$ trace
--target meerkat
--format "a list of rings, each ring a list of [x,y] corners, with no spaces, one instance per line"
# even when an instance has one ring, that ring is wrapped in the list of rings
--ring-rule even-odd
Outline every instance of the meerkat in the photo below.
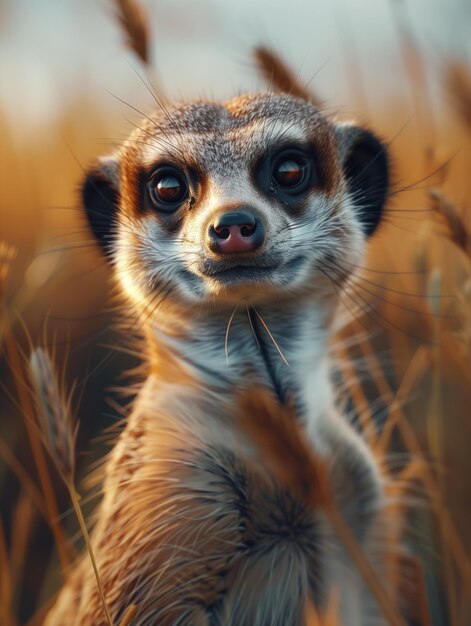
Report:
[[[340,625],[349,626],[384,623],[358,573],[353,569],[322,512],[309,509],[281,485],[238,422],[235,398],[246,388],[264,389],[281,407],[291,398],[299,426],[313,451],[328,458],[337,502],[346,520],[368,557],[375,561],[374,531],[381,523],[385,497],[382,474],[367,444],[337,408],[328,347],[332,323],[345,282],[361,261],[367,241],[380,223],[389,188],[389,160],[385,145],[368,129],[330,119],[311,103],[287,94],[257,93],[222,102],[198,101],[163,106],[148,116],[116,152],[99,160],[87,174],[81,191],[87,219],[145,338],[142,349],[150,373],[137,395],[125,426],[107,462],[103,494],[91,540],[112,622],[118,624],[130,603],[138,606],[133,626],[305,626],[306,606],[325,607],[331,589],[338,589]],[[105,620],[89,559],[84,556],[67,580],[47,618],[47,626],[102,625]]]

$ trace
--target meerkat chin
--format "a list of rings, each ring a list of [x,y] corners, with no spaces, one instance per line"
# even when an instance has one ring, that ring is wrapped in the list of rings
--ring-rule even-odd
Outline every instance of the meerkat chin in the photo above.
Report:
[[[150,372],[135,401],[125,427],[107,462],[103,494],[92,539],[108,608],[117,625],[130,603],[138,606],[133,626],[305,626],[308,605],[324,609],[333,589],[338,592],[341,626],[361,626],[384,623],[321,510],[307,506],[281,484],[239,421],[236,399],[246,388],[268,394],[277,407],[293,403],[295,418],[313,451],[328,459],[335,499],[348,525],[371,562],[380,562],[384,496],[381,470],[361,437],[336,407],[328,345],[331,323],[345,284],[362,258],[367,240],[380,222],[388,191],[389,171],[386,148],[371,132],[353,124],[340,124],[325,117],[314,105],[288,95],[254,94],[219,103],[205,101],[175,104],[150,114],[117,152],[97,162],[85,178],[82,197],[86,215],[132,314],[138,316],[144,336],[143,350]],[[105,624],[89,558],[83,558],[72,572],[47,619],[47,626]]]

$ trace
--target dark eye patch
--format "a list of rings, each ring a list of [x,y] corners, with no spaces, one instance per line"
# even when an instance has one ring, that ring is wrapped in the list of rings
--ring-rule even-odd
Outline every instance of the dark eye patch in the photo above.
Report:
[[[196,169],[183,164],[167,161],[157,162],[147,166],[141,166],[137,177],[139,202],[138,207],[139,212],[143,214],[150,214],[156,218],[163,230],[170,235],[179,231],[187,215],[193,208],[201,195],[204,182]]]
[[[185,172],[180,169],[173,166],[163,166],[154,171],[149,181],[149,195],[156,209],[165,212],[171,212],[176,211],[187,198],[189,193],[189,183]]]
[[[286,205],[295,207],[303,204],[307,190],[318,187],[323,183],[318,166],[314,147],[309,144],[305,145],[290,145],[274,148],[255,163],[253,174],[254,181],[264,194],[272,198],[274,197]]]

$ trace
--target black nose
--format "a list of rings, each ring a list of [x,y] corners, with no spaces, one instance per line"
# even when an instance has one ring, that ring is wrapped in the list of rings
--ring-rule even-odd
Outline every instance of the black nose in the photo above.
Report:
[[[225,254],[254,251],[261,246],[264,240],[264,230],[263,225],[260,220],[256,218],[252,212],[245,210],[224,213],[216,218],[213,224],[209,225],[208,236],[208,243],[210,248],[214,251]]]

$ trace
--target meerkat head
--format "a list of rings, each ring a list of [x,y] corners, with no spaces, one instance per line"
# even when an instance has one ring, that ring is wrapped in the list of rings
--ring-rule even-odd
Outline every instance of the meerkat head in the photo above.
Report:
[[[372,133],[355,125],[334,123],[308,102],[286,95],[259,94],[239,97],[222,104],[206,102],[185,103],[161,109],[144,120],[117,153],[103,159],[88,173],[83,188],[83,199],[89,223],[126,292],[136,304],[156,302],[165,296],[186,306],[226,306],[237,301],[277,300],[303,294],[330,292],[333,297],[363,253],[365,242],[379,224],[388,190],[388,160],[385,148]]]

